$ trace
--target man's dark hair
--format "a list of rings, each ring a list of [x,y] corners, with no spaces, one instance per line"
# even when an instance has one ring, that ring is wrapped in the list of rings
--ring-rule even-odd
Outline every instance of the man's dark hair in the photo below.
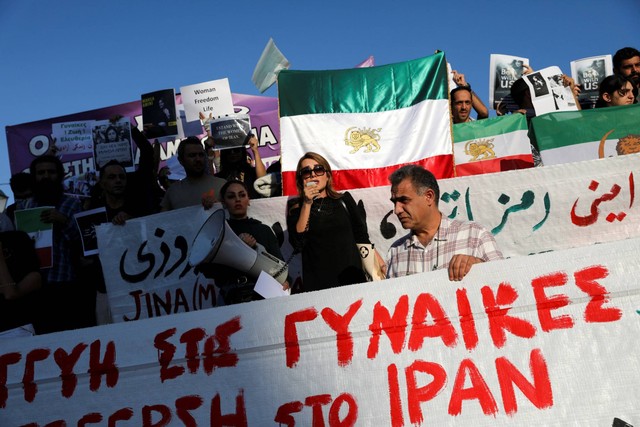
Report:
[[[459,86],[450,91],[450,98],[453,102],[454,96],[454,94],[462,90],[468,91],[471,97],[472,100],[473,98],[473,94],[470,88],[465,86]]]
[[[58,157],[51,155],[43,155],[38,157],[37,157],[31,162],[30,167],[30,171],[31,175],[35,178],[36,174],[36,166],[43,163],[51,163],[55,165],[58,176],[59,182],[62,183],[64,179],[65,175],[64,168],[62,163]]]
[[[632,47],[625,47],[618,50],[615,54],[612,59],[614,73],[618,73],[620,72],[619,68],[621,64],[624,60],[630,59],[636,56],[640,57],[640,51]]]
[[[33,185],[33,177],[31,174],[24,172],[20,172],[11,176],[10,181],[10,187],[13,193],[21,193],[32,189]]]
[[[514,81],[514,82],[510,89],[510,93],[512,98],[517,105],[521,108],[523,108],[523,104],[526,94],[530,91],[528,86],[522,77]]]
[[[433,190],[435,195],[436,206],[438,205],[440,194],[439,186],[434,175],[428,170],[416,165],[405,165],[393,172],[389,177],[392,188],[398,186],[404,179],[409,179],[415,189],[417,194],[422,195],[429,189]]]
[[[112,166],[118,166],[122,168],[125,172],[126,174],[126,169],[121,162],[118,161],[114,159],[112,159],[102,166],[99,170],[99,177],[102,177],[107,167]]]
[[[178,160],[182,160],[184,155],[185,147],[188,145],[197,145],[201,147],[202,149],[203,145],[199,138],[198,138],[194,136],[190,136],[185,139],[181,141],[178,147],[177,154]]]

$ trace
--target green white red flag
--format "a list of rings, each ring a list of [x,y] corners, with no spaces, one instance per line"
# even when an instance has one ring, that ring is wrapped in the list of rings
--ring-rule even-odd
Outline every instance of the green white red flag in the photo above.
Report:
[[[456,176],[464,176],[505,171],[533,167],[533,161],[526,119],[523,114],[513,114],[505,116],[462,123],[453,125],[454,147],[454,155],[456,166]]]
[[[640,152],[640,105],[626,105],[628,106],[610,107],[590,110],[549,113],[532,119],[532,124],[544,166],[595,159]]]
[[[281,134],[281,155],[284,195],[296,194],[295,171],[298,160],[308,151],[316,152],[327,158],[333,170],[334,187],[339,190],[387,185],[389,174],[398,167],[407,164],[419,164],[431,170],[437,178],[453,177],[453,155],[448,94],[446,61],[443,52],[431,56],[401,63],[375,67],[325,71],[306,71],[284,70],[279,74],[278,80]]]

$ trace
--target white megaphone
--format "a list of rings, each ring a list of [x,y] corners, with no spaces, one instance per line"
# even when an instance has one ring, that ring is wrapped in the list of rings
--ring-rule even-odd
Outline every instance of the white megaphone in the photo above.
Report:
[[[199,230],[191,245],[188,262],[193,266],[210,263],[222,264],[241,271],[256,280],[262,271],[266,272],[282,284],[286,281],[288,270],[286,263],[265,251],[263,246],[258,245],[259,251],[254,250],[242,241],[232,230],[225,219],[224,209],[219,209],[211,214]]]

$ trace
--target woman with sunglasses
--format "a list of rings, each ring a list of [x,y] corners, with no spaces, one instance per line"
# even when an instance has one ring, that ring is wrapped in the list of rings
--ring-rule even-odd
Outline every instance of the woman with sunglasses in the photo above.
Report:
[[[296,172],[296,181],[298,196],[289,203],[287,222],[290,244],[302,253],[303,292],[313,291],[351,284],[361,283],[366,281],[356,243],[370,243],[365,221],[358,215],[349,215],[358,211],[353,197],[347,192],[339,193],[332,188],[332,173],[328,161],[318,153],[308,152],[298,161]]]
[[[631,82],[626,77],[619,75],[612,75],[605,78],[600,84],[599,93],[599,97],[596,103],[595,108],[609,107],[613,106],[630,105],[635,102],[635,97],[637,94]]]

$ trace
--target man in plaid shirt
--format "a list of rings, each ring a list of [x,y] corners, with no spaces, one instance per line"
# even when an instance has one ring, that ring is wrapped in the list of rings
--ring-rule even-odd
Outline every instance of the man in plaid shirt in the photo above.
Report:
[[[394,242],[389,249],[387,265],[387,278],[397,277],[441,269],[448,269],[450,280],[459,281],[470,271],[472,265],[482,262],[503,259],[503,255],[498,248],[492,234],[480,225],[474,222],[451,220],[443,216],[438,208],[440,193],[436,178],[430,171],[415,165],[406,165],[391,174],[389,178],[391,185],[391,200],[394,205],[394,212],[404,228],[410,230],[410,233]]]

